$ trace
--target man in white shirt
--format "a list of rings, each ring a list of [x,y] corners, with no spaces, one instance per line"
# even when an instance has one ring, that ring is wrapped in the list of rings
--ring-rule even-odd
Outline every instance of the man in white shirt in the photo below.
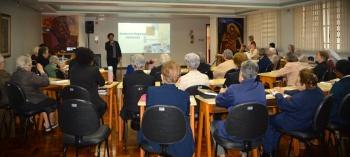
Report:
[[[181,76],[178,81],[177,86],[179,89],[184,91],[189,87],[197,85],[204,85],[208,86],[209,82],[209,79],[207,75],[200,73],[197,69],[200,63],[200,58],[197,54],[193,53],[189,53],[185,55],[185,62],[189,70],[189,72],[185,75]]]
[[[223,51],[223,57],[225,61],[217,66],[213,72],[213,77],[216,78],[224,78],[225,75],[227,71],[231,70],[232,69],[237,69],[237,67],[234,62],[233,59],[233,52],[231,50],[227,49]]]

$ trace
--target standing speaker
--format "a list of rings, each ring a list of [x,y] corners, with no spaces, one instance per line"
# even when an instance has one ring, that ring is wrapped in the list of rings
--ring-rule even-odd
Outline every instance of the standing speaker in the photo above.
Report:
[[[94,21],[85,21],[85,32],[89,34],[90,33],[94,33]]]

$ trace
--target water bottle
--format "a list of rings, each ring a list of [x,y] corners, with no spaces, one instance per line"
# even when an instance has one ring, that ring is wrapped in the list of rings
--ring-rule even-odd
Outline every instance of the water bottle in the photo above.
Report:
[[[113,82],[113,67],[112,66],[108,66],[108,82]]]

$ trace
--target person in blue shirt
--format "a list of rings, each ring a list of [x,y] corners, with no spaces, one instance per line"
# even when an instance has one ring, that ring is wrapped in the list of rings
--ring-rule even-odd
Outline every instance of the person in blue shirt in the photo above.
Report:
[[[283,88],[275,88],[272,93],[274,94],[276,99],[277,105],[281,111],[280,113],[272,117],[270,117],[269,124],[267,131],[263,140],[263,144],[264,150],[263,156],[266,157],[274,156],[274,153],[278,145],[279,139],[281,134],[277,129],[282,129],[288,131],[302,131],[307,130],[312,128],[312,123],[314,115],[318,107],[323,100],[324,96],[323,92],[317,85],[317,77],[312,70],[308,69],[302,69],[299,73],[300,81],[301,85],[298,90],[290,91],[284,91]],[[290,98],[285,98],[284,94],[290,95]]]
[[[164,105],[175,106],[184,112],[186,117],[186,134],[183,140],[177,143],[169,145],[167,149],[167,153],[172,156],[177,157],[192,157],[194,150],[194,141],[192,133],[189,122],[189,112],[190,98],[189,94],[183,91],[178,89],[175,84],[178,80],[180,76],[180,67],[176,63],[172,61],[168,61],[162,65],[161,72],[162,86],[158,87],[149,87],[147,92],[146,103],[146,108],[152,106],[161,104]],[[141,143],[146,142],[150,144],[155,152],[160,152],[160,148],[159,144],[149,141],[145,138],[141,131],[142,127],[138,134],[138,142]]]
[[[226,91],[219,91],[221,92],[216,98],[216,105],[222,107],[228,108],[229,112],[233,106],[238,105],[243,103],[254,102],[266,105],[266,99],[264,86],[260,82],[256,81],[256,79],[258,72],[258,65],[252,61],[248,60],[243,62],[241,66],[239,76],[239,80],[240,84],[234,84],[230,85]],[[223,137],[229,140],[236,141],[240,141],[240,139],[231,136],[226,132],[225,127],[225,120],[220,120],[216,121],[213,121],[211,131],[214,132],[215,130],[219,131],[219,136]],[[220,157],[224,156],[224,149],[219,146],[218,149],[218,154]]]
[[[341,118],[338,112],[339,110],[340,104],[342,100],[346,95],[350,93],[350,62],[347,60],[339,60],[336,64],[336,72],[337,78],[340,78],[340,80],[334,84],[332,88],[331,89],[330,94],[333,94],[333,103],[330,117],[330,121],[334,123],[343,124],[347,123],[346,122],[345,120],[341,119]]]
[[[132,63],[134,56],[135,55],[131,55],[130,60],[130,64],[126,67],[126,71],[125,75],[133,73],[135,70],[133,67]]]

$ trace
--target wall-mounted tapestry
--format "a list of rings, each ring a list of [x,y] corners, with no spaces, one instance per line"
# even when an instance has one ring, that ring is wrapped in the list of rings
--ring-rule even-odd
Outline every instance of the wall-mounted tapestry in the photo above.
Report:
[[[234,52],[236,52],[240,49],[242,41],[245,41],[243,40],[244,32],[243,34],[244,24],[244,19],[242,18],[218,18],[218,53],[221,54],[226,49],[230,49]]]

